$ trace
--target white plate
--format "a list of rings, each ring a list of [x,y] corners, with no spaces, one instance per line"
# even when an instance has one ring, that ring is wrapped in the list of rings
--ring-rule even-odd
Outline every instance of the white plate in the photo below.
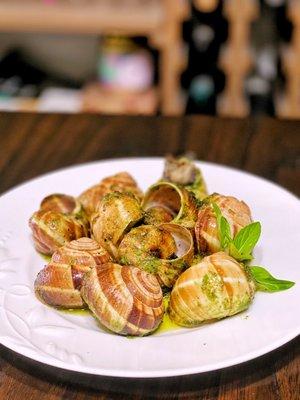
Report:
[[[58,171],[33,180],[10,191],[0,198],[1,221],[0,230],[0,343],[21,354],[49,365],[91,374],[124,377],[162,377],[204,372],[229,366],[249,360],[269,352],[296,337],[300,331],[299,299],[300,295],[300,274],[298,248],[300,241],[300,209],[298,199],[283,189],[262,179],[231,169],[207,163],[200,163],[210,190],[244,199],[250,206],[255,220],[261,221],[263,229],[262,237],[255,252],[255,264],[266,266],[275,276],[298,282],[291,290],[271,294],[259,292],[249,310],[239,315],[193,329],[180,329],[133,340],[105,332],[100,330],[91,316],[75,315],[59,312],[38,302],[34,296],[33,283],[37,273],[46,262],[34,251],[27,222],[30,216],[38,207],[41,199],[50,193],[59,192],[76,195],[105,176],[124,170],[132,174],[144,190],[161,176],[163,164],[161,159],[143,159],[112,160],[87,164]]]

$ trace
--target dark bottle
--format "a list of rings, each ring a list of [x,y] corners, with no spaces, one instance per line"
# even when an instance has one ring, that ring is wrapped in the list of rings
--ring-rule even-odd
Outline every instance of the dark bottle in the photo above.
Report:
[[[195,113],[208,114],[213,115],[216,111],[216,96],[215,83],[213,77],[209,75],[198,75],[192,79],[189,90],[189,94],[187,106],[187,113]]]
[[[227,23],[222,13],[222,2],[219,2],[218,6],[210,12],[202,12],[193,7],[192,12],[192,18],[186,29],[186,39],[189,43],[189,61],[187,70],[183,73],[182,80],[183,86],[187,88],[189,93],[187,108],[187,113],[196,113],[215,114],[216,108],[216,96],[224,87],[225,78],[223,73],[218,67],[218,61],[220,49],[227,37]]]
[[[252,115],[263,114],[267,114],[273,116],[274,112],[273,87],[272,83],[266,79],[258,75],[251,75],[246,81],[245,90],[250,102],[251,113]]]

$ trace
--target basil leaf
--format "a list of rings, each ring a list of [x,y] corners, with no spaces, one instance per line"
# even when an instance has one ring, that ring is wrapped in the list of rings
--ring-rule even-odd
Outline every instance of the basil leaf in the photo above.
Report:
[[[219,221],[222,216],[222,215],[221,211],[219,207],[216,203],[212,203],[212,206],[218,222],[219,222]]]
[[[249,261],[253,259],[252,255],[251,254],[247,255],[241,253],[237,248],[233,242],[229,243],[229,255],[236,259],[236,260],[241,261]]]
[[[295,284],[295,282],[284,280],[280,280],[272,276],[267,270],[260,266],[251,266],[250,268],[252,276],[256,282],[257,290],[269,292],[275,292],[289,289],[291,287]]]
[[[222,249],[224,249],[228,247],[228,245],[231,241],[231,237],[230,226],[226,218],[222,216],[220,220],[220,229],[222,233],[221,244]]]
[[[216,203],[212,203],[212,206],[217,219],[217,222],[219,234],[219,238],[222,250],[225,250],[228,246],[231,241],[232,241],[231,237],[230,226],[227,220],[222,214],[220,209]]]
[[[260,222],[254,222],[241,229],[234,238],[233,243],[238,252],[243,258],[240,259],[252,259],[251,254],[254,248],[258,241],[261,234],[261,226]]]

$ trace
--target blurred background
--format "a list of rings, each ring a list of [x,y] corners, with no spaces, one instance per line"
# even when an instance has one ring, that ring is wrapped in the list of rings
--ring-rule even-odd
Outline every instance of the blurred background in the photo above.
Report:
[[[256,114],[263,114],[288,118],[300,118],[300,0],[80,0],[0,0],[0,110],[50,111],[61,112],[94,112],[108,114],[148,114],[179,115],[196,113],[240,117]]]

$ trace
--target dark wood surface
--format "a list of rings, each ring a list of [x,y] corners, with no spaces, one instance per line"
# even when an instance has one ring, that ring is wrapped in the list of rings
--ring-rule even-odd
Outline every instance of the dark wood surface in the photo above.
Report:
[[[30,178],[61,167],[104,158],[132,156],[163,156],[167,153],[179,154],[192,151],[197,158],[231,166],[257,174],[280,184],[300,196],[300,121],[280,121],[267,118],[239,120],[194,116],[182,118],[108,117],[93,115],[64,115],[0,113],[0,193]],[[72,373],[36,363],[0,346],[0,399],[24,400],[89,399],[145,399],[149,398],[168,399],[197,399],[242,400],[246,399],[263,400],[298,400],[300,396],[300,372],[299,339],[295,339],[279,349],[247,363],[222,370],[204,374],[165,379],[132,380],[106,378]]]

